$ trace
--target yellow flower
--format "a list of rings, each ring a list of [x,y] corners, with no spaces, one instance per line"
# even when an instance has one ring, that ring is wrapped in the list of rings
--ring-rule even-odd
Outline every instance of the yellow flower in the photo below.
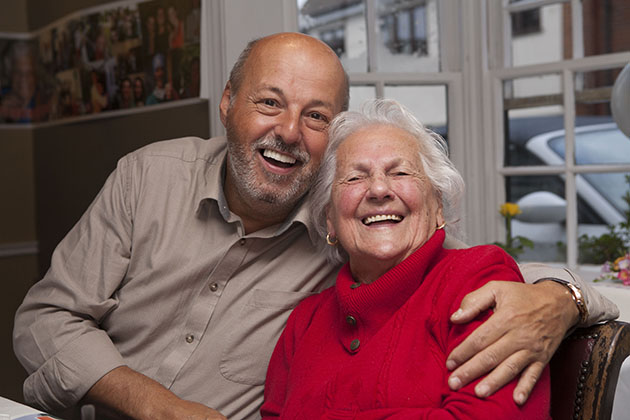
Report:
[[[522,213],[518,205],[514,203],[507,202],[500,206],[500,214],[505,217],[513,217],[521,213]]]

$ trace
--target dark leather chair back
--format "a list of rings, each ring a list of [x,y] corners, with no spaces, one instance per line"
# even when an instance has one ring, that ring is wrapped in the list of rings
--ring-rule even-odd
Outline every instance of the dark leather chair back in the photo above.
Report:
[[[617,382],[621,365],[630,354],[630,323],[611,321],[606,323],[582,329],[578,329],[563,341],[550,363],[551,377],[551,415],[554,420],[565,420],[587,419],[591,420],[610,419]]]

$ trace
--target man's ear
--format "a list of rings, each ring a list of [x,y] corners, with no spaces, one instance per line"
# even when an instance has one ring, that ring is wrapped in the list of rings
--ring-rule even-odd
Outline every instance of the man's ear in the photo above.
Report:
[[[224,89],[221,99],[219,107],[220,111],[220,118],[222,123],[224,127],[226,127],[227,115],[230,106],[231,92],[231,86],[228,80]]]

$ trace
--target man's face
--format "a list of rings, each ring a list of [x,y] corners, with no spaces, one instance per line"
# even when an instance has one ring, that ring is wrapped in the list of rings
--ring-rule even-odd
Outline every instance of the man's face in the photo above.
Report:
[[[245,76],[237,93],[231,98],[227,87],[221,102],[221,115],[228,135],[228,176],[226,182],[226,193],[235,192],[237,197],[252,206],[260,202],[278,206],[279,211],[286,211],[292,208],[311,185],[318,170],[327,144],[327,127],[332,118],[341,110],[344,75],[336,59],[318,46],[290,43],[257,46],[245,65]]]

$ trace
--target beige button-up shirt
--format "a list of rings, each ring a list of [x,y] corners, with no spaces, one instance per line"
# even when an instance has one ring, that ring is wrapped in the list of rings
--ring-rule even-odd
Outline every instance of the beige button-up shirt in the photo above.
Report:
[[[262,399],[265,375],[270,355],[292,308],[305,296],[331,285],[338,267],[328,265],[314,244],[315,232],[303,204],[283,223],[245,236],[240,218],[228,210],[222,185],[226,148],[225,138],[205,139],[187,138],[152,144],[121,159],[94,202],[54,252],[50,272],[31,289],[16,315],[13,348],[30,375],[23,386],[26,402],[48,410],[74,405],[104,374],[123,364],[156,380],[181,397],[215,408],[231,419],[256,419]],[[523,271],[529,282],[541,277],[568,277],[563,269],[533,269]],[[611,311],[593,298],[588,301],[592,315]]]

